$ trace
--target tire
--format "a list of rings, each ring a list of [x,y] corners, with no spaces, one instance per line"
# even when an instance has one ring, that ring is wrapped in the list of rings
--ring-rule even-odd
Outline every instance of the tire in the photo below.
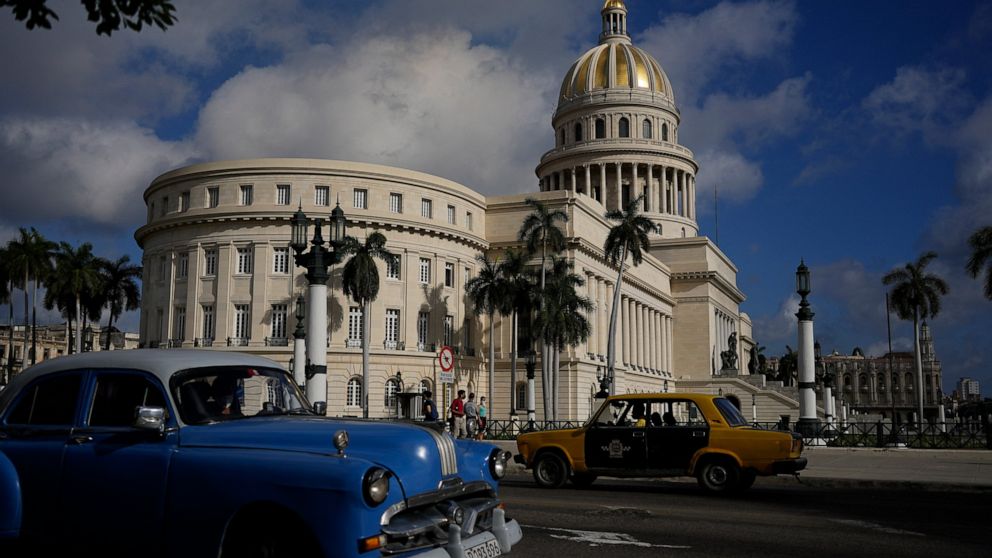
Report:
[[[554,453],[547,452],[538,456],[533,468],[533,475],[535,480],[538,485],[544,488],[559,488],[563,486],[568,479],[568,466],[560,456]]]
[[[572,485],[577,488],[589,488],[597,478],[597,475],[588,473],[573,473],[570,479]]]
[[[757,474],[752,470],[748,469],[741,472],[738,483],[736,489],[739,491],[745,491],[751,487],[755,481]]]
[[[739,486],[739,481],[741,474],[739,467],[732,461],[728,459],[710,459],[703,463],[697,474],[697,478],[699,485],[709,493],[718,494],[725,494],[731,492]]]
[[[266,518],[255,515],[251,521],[241,521],[234,525],[233,531],[226,536],[222,547],[221,558],[289,558],[308,555],[316,555],[315,542],[308,532],[300,533],[300,525],[295,525],[285,517]]]

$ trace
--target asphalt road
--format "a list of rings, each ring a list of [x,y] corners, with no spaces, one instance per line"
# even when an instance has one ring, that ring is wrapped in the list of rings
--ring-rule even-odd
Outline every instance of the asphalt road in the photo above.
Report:
[[[972,493],[866,488],[831,488],[804,486],[791,478],[758,479],[751,491],[735,497],[716,497],[703,494],[694,482],[601,479],[588,489],[563,488],[556,490],[539,489],[525,476],[513,476],[502,483],[501,494],[509,515],[523,524],[524,538],[512,551],[512,556],[570,558],[616,556],[627,558],[646,557],[741,556],[798,558],[863,556],[882,557],[989,556],[992,491],[977,491]]]

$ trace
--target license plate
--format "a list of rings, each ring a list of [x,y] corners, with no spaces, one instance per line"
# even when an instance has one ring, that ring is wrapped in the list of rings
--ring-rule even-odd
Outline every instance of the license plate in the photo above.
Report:
[[[499,556],[502,554],[501,548],[498,541],[495,539],[491,539],[480,544],[473,546],[465,551],[465,558],[491,558]]]

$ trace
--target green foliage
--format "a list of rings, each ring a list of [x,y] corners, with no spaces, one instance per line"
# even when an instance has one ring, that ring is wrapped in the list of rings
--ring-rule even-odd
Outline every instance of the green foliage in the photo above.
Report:
[[[605,214],[606,219],[617,223],[611,228],[604,245],[604,251],[609,262],[615,266],[619,266],[628,255],[636,267],[643,261],[643,253],[649,249],[649,239],[648,234],[656,230],[656,225],[649,219],[640,213],[640,209],[643,205],[643,195],[633,200],[622,210],[614,209]]]
[[[168,0],[80,0],[86,10],[88,20],[97,23],[96,34],[110,36],[113,32],[124,28],[140,32],[144,25],[154,25],[163,30],[176,22],[174,5]],[[26,27],[30,30],[37,28],[51,29],[53,20],[60,20],[56,12],[49,8],[47,0],[0,0],[0,7],[10,7],[17,21],[26,21]]]
[[[137,310],[140,306],[140,289],[137,283],[143,271],[141,266],[131,264],[129,256],[125,255],[115,261],[101,260],[101,290],[103,294],[101,307],[107,306],[110,312],[108,320],[108,334],[104,340],[104,349],[108,349],[110,341],[109,331],[114,321],[118,319],[124,310]]]
[[[55,255],[55,271],[49,276],[46,286],[48,290],[46,294],[46,301],[50,293],[54,295],[54,300],[72,300],[73,306],[77,299],[90,298],[95,296],[102,286],[100,271],[102,261],[92,253],[92,245],[87,242],[82,244],[75,248],[69,243],[62,241]],[[46,302],[46,307],[51,307]]]
[[[933,252],[926,252],[914,263],[907,263],[904,268],[898,268],[891,271],[883,277],[883,284],[888,285],[894,285],[891,294],[892,303],[896,310],[897,315],[903,320],[924,319],[937,316],[941,307],[940,297],[948,293],[948,286],[941,278],[935,275],[926,273],[926,267],[937,255]]]
[[[478,273],[467,282],[466,289],[468,296],[476,310],[492,317],[506,308],[505,300],[508,286],[502,272],[501,265],[495,260],[490,260],[486,254],[478,254],[476,259],[480,266]]]
[[[978,230],[969,237],[969,245],[971,249],[971,255],[966,265],[966,269],[973,278],[977,278],[985,267],[984,296],[992,301],[992,226],[987,226]]]
[[[580,344],[588,338],[591,328],[586,316],[593,308],[592,301],[578,293],[577,289],[585,284],[585,280],[574,272],[574,264],[566,259],[553,257],[545,288],[544,303],[537,313],[535,320],[535,330],[543,342],[559,350]]]
[[[380,279],[375,259],[385,261],[397,257],[385,249],[386,237],[378,232],[372,232],[363,244],[351,237],[347,237],[344,242],[344,251],[352,256],[345,265],[342,274],[344,292],[357,303],[363,305],[376,299],[380,288]]]
[[[529,253],[535,255],[539,250],[543,258],[547,251],[554,253],[559,252],[565,248],[566,242],[564,233],[556,224],[567,222],[569,216],[562,209],[550,210],[543,204],[533,198],[526,198],[525,203],[532,208],[532,212],[525,217],[518,234],[519,240],[525,242]]]

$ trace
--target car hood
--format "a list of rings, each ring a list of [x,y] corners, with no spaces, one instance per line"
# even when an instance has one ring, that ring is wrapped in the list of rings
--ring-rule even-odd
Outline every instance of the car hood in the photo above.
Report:
[[[408,495],[421,493],[436,489],[443,474],[441,453],[445,435],[438,434],[415,424],[393,422],[301,417],[276,416],[272,417],[257,417],[209,424],[183,427],[180,436],[180,448],[221,448],[300,452],[329,455],[337,455],[333,442],[333,435],[343,429],[349,434],[349,444],[343,453],[350,459],[363,459],[391,470],[395,474]]]

